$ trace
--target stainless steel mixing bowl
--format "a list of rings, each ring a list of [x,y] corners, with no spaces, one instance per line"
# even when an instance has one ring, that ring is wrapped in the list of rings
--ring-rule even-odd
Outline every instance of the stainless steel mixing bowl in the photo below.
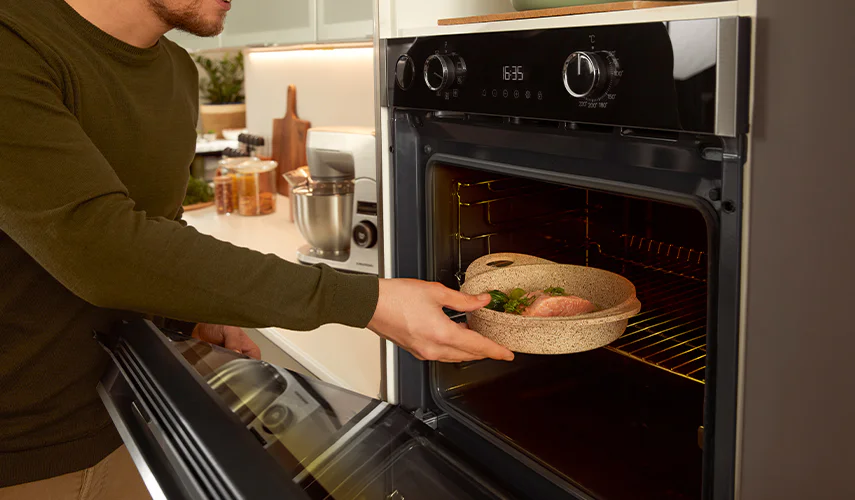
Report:
[[[294,198],[293,206],[295,210],[294,219],[301,233],[307,241],[316,251],[319,256],[336,256],[349,251],[351,238],[353,209],[353,186],[352,181],[348,183],[313,183],[295,188],[291,193]]]

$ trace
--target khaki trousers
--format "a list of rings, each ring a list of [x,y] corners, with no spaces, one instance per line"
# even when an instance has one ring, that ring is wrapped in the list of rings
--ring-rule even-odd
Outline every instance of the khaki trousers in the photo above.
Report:
[[[0,500],[151,500],[150,496],[127,450],[124,445],[95,465],[83,470],[55,477],[0,489]]]

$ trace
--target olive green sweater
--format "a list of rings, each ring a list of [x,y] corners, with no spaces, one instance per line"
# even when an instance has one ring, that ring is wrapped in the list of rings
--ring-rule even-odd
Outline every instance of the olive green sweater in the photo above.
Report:
[[[377,278],[341,274],[329,268],[302,266],[213,239],[180,222],[181,206],[194,153],[198,98],[198,74],[186,51],[163,37],[153,48],[140,49],[121,42],[92,25],[61,0],[0,0],[0,487],[36,480],[93,466],[121,443],[94,389],[109,359],[93,337],[93,330],[106,330],[118,319],[145,313],[180,320],[252,327],[276,326],[305,331],[329,322],[364,327],[373,315],[378,295]]]

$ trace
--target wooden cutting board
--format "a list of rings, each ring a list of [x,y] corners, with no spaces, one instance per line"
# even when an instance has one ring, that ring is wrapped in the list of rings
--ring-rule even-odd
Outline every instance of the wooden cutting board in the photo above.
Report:
[[[599,4],[594,4],[513,12],[477,16],[443,19],[438,20],[439,26],[455,25],[525,19],[605,12],[652,8],[702,3],[707,3],[703,1],[642,1],[622,1]]]
[[[288,90],[286,112],[284,118],[274,119],[271,152],[272,159],[278,162],[277,173],[277,189],[280,194],[289,196],[289,186],[281,174],[307,165],[306,142],[308,129],[311,127],[310,122],[300,119],[297,114],[296,89],[295,85],[289,85]]]

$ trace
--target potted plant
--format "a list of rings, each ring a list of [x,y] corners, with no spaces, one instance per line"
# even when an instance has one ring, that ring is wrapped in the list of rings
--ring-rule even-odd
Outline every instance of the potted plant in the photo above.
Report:
[[[214,193],[212,188],[207,182],[202,179],[191,176],[189,179],[185,197],[181,205],[185,211],[189,211],[207,207],[214,204]]]
[[[200,89],[204,103],[200,109],[203,132],[216,134],[221,139],[223,129],[243,129],[246,124],[246,108],[244,102],[243,86],[244,78],[244,67],[243,54],[239,52],[231,58],[227,53],[223,58],[216,60],[199,55],[194,59],[208,76],[200,82]]]

